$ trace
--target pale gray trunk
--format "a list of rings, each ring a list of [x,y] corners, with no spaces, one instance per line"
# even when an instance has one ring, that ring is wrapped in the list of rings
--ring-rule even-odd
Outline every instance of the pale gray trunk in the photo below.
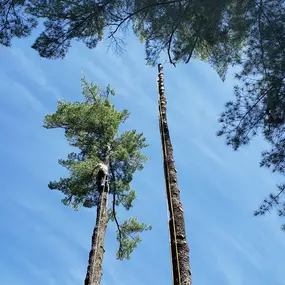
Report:
[[[96,178],[98,183],[98,187],[101,194],[100,193],[99,203],[97,207],[96,225],[93,231],[92,239],[91,248],[89,255],[89,259],[86,277],[85,280],[85,285],[100,285],[101,279],[103,273],[102,268],[103,259],[105,250],[104,249],[104,243],[107,225],[108,219],[107,213],[109,188],[108,181],[108,175],[105,173],[100,179]],[[106,166],[108,166],[108,159],[106,159]],[[102,184],[99,180],[103,179]]]
[[[97,211],[96,224],[93,232],[92,239],[91,249],[89,255],[89,262],[85,281],[85,285],[100,285],[102,274],[103,274],[102,269],[102,265],[104,253],[104,242],[107,224],[107,212],[108,196],[108,192],[104,191],[101,195],[101,205],[97,206]]]
[[[170,217],[169,222],[169,226],[172,262],[173,284],[176,285],[190,285],[192,284],[189,260],[189,248],[187,244],[183,209],[180,197],[180,192],[177,181],[177,177],[173,155],[173,150],[170,138],[167,120],[166,109],[166,98],[164,84],[163,66],[159,63],[158,68],[159,73],[158,78],[159,104],[159,119],[160,129],[163,151],[164,166],[168,205],[169,213]]]

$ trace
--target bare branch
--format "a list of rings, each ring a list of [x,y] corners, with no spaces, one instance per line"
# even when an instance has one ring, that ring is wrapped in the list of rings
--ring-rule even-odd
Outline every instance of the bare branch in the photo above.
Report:
[[[119,258],[121,253],[122,247],[122,234],[119,222],[118,222],[116,214],[116,194],[114,190],[113,192],[113,196],[112,207],[112,211],[115,222],[117,227],[119,238],[119,248],[118,250]],[[114,170],[110,161],[110,168],[114,181],[115,179],[115,175]]]
[[[189,55],[185,63],[187,64],[190,60],[191,59],[197,43],[199,38],[198,35],[195,39],[193,46]]]

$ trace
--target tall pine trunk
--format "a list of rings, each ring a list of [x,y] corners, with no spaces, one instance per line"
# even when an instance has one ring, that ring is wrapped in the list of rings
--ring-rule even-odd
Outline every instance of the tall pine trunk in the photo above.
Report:
[[[102,268],[103,258],[105,250],[104,249],[104,243],[107,225],[108,219],[107,215],[108,201],[109,188],[108,181],[108,174],[103,171],[100,173],[101,170],[99,170],[96,180],[97,180],[98,186],[100,192],[99,203],[97,207],[96,225],[93,231],[91,249],[89,254],[89,258],[87,272],[85,280],[85,285],[100,285],[101,279],[103,273]],[[108,167],[108,160],[107,158],[104,165]],[[98,174],[100,177],[98,178]]]
[[[192,284],[189,260],[189,248],[187,244],[183,209],[180,197],[180,192],[177,181],[177,177],[173,155],[173,150],[170,138],[167,120],[166,109],[166,98],[164,84],[164,79],[163,68],[160,63],[158,66],[158,80],[159,102],[159,119],[160,129],[163,151],[164,166],[166,186],[168,204],[169,214],[169,226],[172,264],[173,284],[176,285],[190,285]]]

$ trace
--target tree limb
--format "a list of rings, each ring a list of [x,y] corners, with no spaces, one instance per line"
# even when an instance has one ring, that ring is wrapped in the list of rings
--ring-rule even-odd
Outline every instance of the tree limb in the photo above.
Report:
[[[112,207],[112,211],[115,222],[117,227],[119,238],[119,245],[118,254],[120,258],[120,253],[122,249],[122,233],[120,225],[117,219],[116,212],[116,208],[115,210],[116,204],[116,194],[114,190],[113,192],[113,196]],[[114,170],[110,161],[110,169],[114,180],[115,182],[115,175]]]
[[[117,26],[114,31],[113,30],[109,36],[109,38],[113,37],[114,35],[125,22],[129,20],[135,15],[149,8],[157,6],[161,6],[171,4],[178,2],[180,2],[180,0],[175,0],[171,1],[168,1],[156,3],[153,3],[143,7],[131,13],[130,13],[124,18],[121,21]]]
[[[196,36],[193,46],[189,55],[185,63],[187,64],[190,60],[191,59],[197,43],[199,38],[199,36]]]
[[[265,212],[269,211],[269,210],[273,205],[273,203],[277,201],[274,201],[284,192],[285,188],[283,188],[283,189],[279,191],[279,193],[272,198],[271,197],[271,202],[267,202],[267,206],[266,208],[262,210],[260,208],[260,210],[255,212],[255,216],[264,214]]]
[[[267,14],[266,14],[264,10],[262,0],[260,4],[256,3],[256,7],[257,5],[258,7],[262,12],[262,13],[266,19],[268,23],[271,27],[278,43],[280,47],[283,51],[283,55],[284,53],[284,47],[281,42],[279,38],[279,36],[275,29],[273,24],[272,24],[271,20]]]

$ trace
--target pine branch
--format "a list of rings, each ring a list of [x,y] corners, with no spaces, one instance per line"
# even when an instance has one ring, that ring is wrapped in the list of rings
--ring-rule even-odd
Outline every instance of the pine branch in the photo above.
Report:
[[[139,13],[152,7],[159,6],[161,6],[176,3],[181,1],[179,0],[174,0],[172,1],[168,1],[156,3],[153,3],[143,7],[131,13],[130,13],[124,18],[121,21],[117,26],[114,31],[111,32],[109,36],[109,38],[113,38],[114,36],[114,35],[125,22],[129,20],[134,16]]]
[[[283,51],[284,55],[285,54],[284,52],[284,48],[281,42],[278,34],[275,29],[274,25],[273,25],[271,20],[264,10],[263,6],[263,2],[261,0],[260,3],[256,3],[256,5],[262,12],[262,13],[266,19],[268,23],[271,27],[275,36],[276,39],[280,47]]]
[[[267,212],[272,208],[274,204],[278,204],[278,200],[281,194],[285,191],[285,187],[283,186],[282,190],[280,185],[279,187],[280,191],[274,196],[272,193],[270,196],[271,201],[267,201],[266,198],[263,203],[260,207],[258,211],[257,209],[254,213],[255,216],[262,215],[263,215]]]

